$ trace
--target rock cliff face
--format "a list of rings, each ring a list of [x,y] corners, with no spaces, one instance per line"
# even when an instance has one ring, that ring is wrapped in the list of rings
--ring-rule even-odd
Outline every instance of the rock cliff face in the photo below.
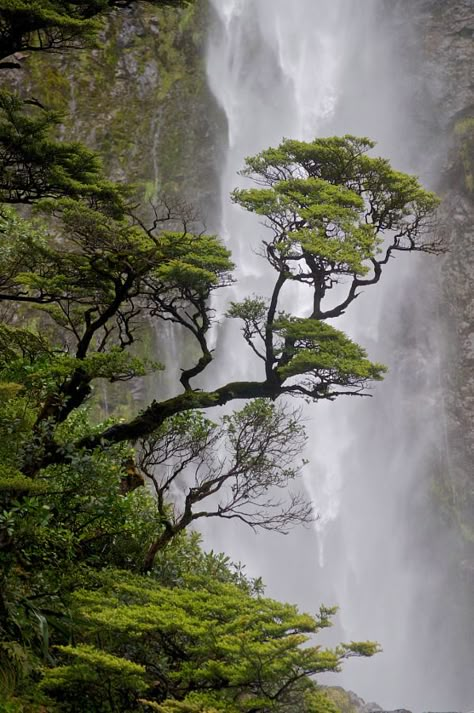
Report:
[[[466,574],[474,585],[474,367],[474,86],[472,78],[474,63],[474,6],[468,2],[456,2],[450,10],[442,8],[428,38],[432,44],[441,39],[444,25],[444,41],[440,43],[440,51],[445,58],[444,94],[439,98],[450,139],[447,158],[440,179],[440,189],[444,199],[442,212],[443,224],[449,251],[443,264],[440,291],[447,335],[446,373],[447,377],[446,400],[448,419],[449,474],[445,481],[446,492],[455,519],[466,542],[466,556],[463,563]]]
[[[56,55],[24,57],[22,71],[10,73],[9,77],[25,95],[33,95],[46,105],[64,114],[63,132],[65,136],[83,141],[100,152],[112,178],[144,185],[148,199],[163,193],[196,198],[196,184],[200,187],[199,202],[209,214],[215,210],[213,195],[219,158],[219,137],[225,136],[225,123],[207,86],[203,55],[205,50],[210,11],[205,0],[199,0],[182,10],[154,7],[145,3],[136,3],[109,14],[96,48]]]
[[[424,95],[432,109],[432,159],[434,169],[440,171],[433,184],[443,198],[440,231],[446,241],[448,251],[440,266],[438,285],[440,318],[443,322],[446,348],[443,368],[446,417],[446,443],[445,472],[439,475],[440,491],[446,510],[457,525],[465,543],[464,567],[466,575],[474,582],[474,351],[474,86],[473,78],[474,58],[474,6],[471,0],[426,0],[421,3],[416,20],[421,31],[422,73]]]
[[[411,34],[406,32],[400,41],[399,60],[401,64],[411,62],[408,72],[413,82],[411,89],[411,112],[419,132],[412,149],[422,154],[420,161],[422,177],[442,198],[438,230],[446,245],[447,253],[439,261],[431,283],[425,294],[431,303],[426,316],[437,321],[436,329],[442,334],[437,349],[441,358],[441,387],[436,417],[440,421],[437,465],[433,465],[433,487],[442,518],[456,529],[461,543],[459,557],[465,578],[474,586],[474,428],[474,185],[474,5],[471,0],[396,0],[392,2],[385,0],[382,12],[392,15],[395,23],[411,24]]]
[[[449,601],[452,623],[443,636],[451,640],[452,660],[457,661],[451,674],[451,700],[462,700],[471,710],[474,685],[465,664],[465,657],[472,661],[474,634],[472,603],[474,599],[474,256],[474,4],[471,0],[400,0],[386,4],[386,11],[410,19],[413,34],[405,40],[411,47],[411,54],[400,46],[400,59],[411,56],[412,110],[419,128],[419,145],[424,153],[422,164],[423,177],[442,198],[438,230],[446,245],[447,251],[438,264],[424,295],[429,304],[424,306],[425,323],[422,328],[437,332],[432,359],[440,358],[439,381],[432,390],[436,406],[431,409],[432,418],[437,421],[438,442],[433,444],[433,464],[430,476],[432,496],[429,511],[431,533],[430,540],[436,540],[439,530],[446,532],[444,546],[430,552],[432,566],[445,570],[446,577],[442,592],[438,592],[438,609],[442,626],[442,603]]]

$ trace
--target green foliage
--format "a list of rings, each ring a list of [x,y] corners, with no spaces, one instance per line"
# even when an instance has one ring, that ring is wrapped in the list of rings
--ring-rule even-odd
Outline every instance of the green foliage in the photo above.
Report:
[[[88,645],[82,644],[75,646],[62,646],[57,648],[60,653],[73,659],[73,663],[48,670],[40,686],[52,697],[58,696],[63,711],[84,711],[84,713],[101,713],[130,710],[139,692],[145,689],[144,667],[132,662],[105,652]]]
[[[229,281],[229,274],[234,266],[230,259],[230,253],[214,236],[181,234],[165,232],[160,237],[160,250],[162,263],[156,269],[155,276],[168,288],[186,290],[199,296],[206,297],[209,293],[210,288],[221,286]]]
[[[362,386],[366,380],[380,380],[386,369],[383,365],[370,362],[364,349],[350,340],[344,333],[323,322],[309,319],[295,318],[287,319],[281,318],[273,323],[273,329],[278,335],[281,341],[277,354],[282,354],[284,365],[279,368],[279,373],[283,379],[305,374],[318,379],[322,389],[335,385],[346,386]]]
[[[31,229],[28,222],[22,221],[12,212],[5,212],[3,219],[4,240],[0,254],[2,272],[5,276],[2,299],[15,299],[39,306],[62,327],[74,333],[94,323],[93,316],[103,315],[104,324],[110,320],[129,297],[142,298],[144,307],[155,310],[168,299],[175,298],[178,291],[183,299],[206,299],[214,288],[228,283],[233,266],[228,251],[215,236],[149,230],[134,218],[113,218],[78,201],[69,199],[60,201],[42,201],[41,206],[45,212],[54,214],[59,222],[56,228],[63,240],[48,234],[45,230]],[[129,311],[129,320],[139,312],[138,307]],[[122,315],[121,322],[127,321]]]
[[[14,692],[16,688],[23,684],[29,673],[31,673],[31,661],[29,661],[28,654],[18,642],[14,641],[2,641],[0,644],[0,690],[10,694]]]
[[[328,708],[328,713],[353,713],[357,713],[360,711],[361,701],[355,694],[340,687],[336,686],[325,686],[324,688],[320,688],[317,692],[320,698],[320,704],[324,712],[326,710],[324,706]]]
[[[4,237],[0,253],[0,268],[4,276],[0,285],[0,299],[8,303],[20,303],[35,311],[43,328],[43,337],[39,337],[30,330],[18,330],[5,326],[0,333],[0,374],[5,382],[21,383],[42,407],[41,419],[52,417],[61,422],[90,395],[92,380],[125,381],[161,367],[156,362],[131,355],[127,349],[135,340],[135,334],[142,329],[144,314],[180,322],[198,338],[210,328],[212,311],[207,300],[214,289],[229,283],[232,266],[228,252],[215,236],[161,230],[161,224],[169,219],[165,213],[162,218],[158,214],[151,230],[132,214],[114,217],[81,201],[70,199],[42,200],[41,211],[53,218],[54,231],[21,220],[12,210],[5,209],[0,227]],[[187,306],[192,303],[197,311],[190,314]]]
[[[247,160],[243,175],[252,179],[259,187],[234,190],[233,200],[249,211],[265,217],[272,236],[263,244],[265,257],[277,274],[270,299],[256,296],[231,305],[227,316],[243,320],[243,337],[257,356],[264,361],[267,381],[278,386],[280,392],[303,396],[309,399],[333,398],[338,395],[362,393],[370,381],[381,379],[385,369],[382,365],[370,362],[364,350],[324,321],[341,316],[366,286],[376,284],[394,251],[440,252],[443,248],[427,234],[433,214],[439,202],[435,195],[423,189],[416,178],[394,170],[387,160],[366,155],[376,145],[368,139],[349,136],[317,138],[310,143],[286,139],[276,148],[270,148]],[[284,314],[279,310],[284,289],[297,281],[308,293],[308,311],[304,317]],[[340,288],[335,302],[327,306],[328,296],[336,285]]]
[[[0,502],[6,492],[10,498],[12,493],[37,493],[47,491],[47,486],[44,482],[34,481],[30,478],[28,478],[18,471],[11,471],[8,467],[0,466]]]
[[[317,690],[308,692],[305,698],[306,709],[307,713],[341,713],[339,708],[330,697],[325,690]]]
[[[312,685],[305,673],[336,670],[348,655],[372,655],[375,645],[357,643],[328,650],[307,646],[306,638],[328,625],[332,610],[322,608],[318,618],[299,613],[295,607],[263,598],[261,581],[247,579],[240,566],[233,566],[226,556],[201,551],[198,535],[177,534],[166,550],[159,551],[150,577],[136,574],[147,548],[162,525],[154,500],[143,488],[125,494],[121,487],[130,450],[120,445],[77,454],[69,444],[93,430],[100,432],[103,424],[92,429],[85,411],[76,411],[57,430],[57,439],[68,454],[67,462],[44,469],[32,483],[31,489],[2,489],[3,507],[0,519],[0,569],[2,580],[0,635],[11,664],[3,665],[5,679],[0,688],[10,705],[34,711],[34,700],[49,710],[104,712],[142,710],[140,701],[150,701],[149,709],[167,711],[247,711],[252,708],[282,710],[300,700]],[[276,428],[274,407],[263,400],[224,420],[229,437],[256,469],[268,470],[269,464],[252,451],[256,429]],[[190,438],[196,444],[208,438],[209,425],[204,417],[184,414],[168,427],[168,436]],[[14,431],[6,434],[10,449],[22,435]]]
[[[351,655],[372,655],[377,647],[369,642],[338,647],[332,650],[307,645],[308,636],[330,625],[330,617],[335,611],[323,608],[317,617],[299,613],[295,607],[250,594],[237,585],[189,575],[179,588],[165,588],[149,578],[133,577],[124,573],[103,575],[103,586],[95,591],[80,591],[74,595],[72,605],[82,623],[82,630],[89,640],[106,642],[105,648],[114,655],[113,670],[120,670],[120,661],[115,658],[118,653],[144,665],[144,699],[159,705],[162,711],[224,710],[229,711],[286,710],[289,705],[296,705],[313,686],[307,674],[338,670],[343,659]],[[82,670],[78,681],[77,665],[62,665],[48,673],[44,685],[56,696],[50,681],[55,682],[64,701],[63,683],[67,680],[72,701],[81,688],[82,681],[94,679],[95,673]],[[103,700],[103,695],[91,687],[88,692],[96,711],[116,710]],[[95,667],[96,651],[86,648],[92,659],[84,662],[83,648],[80,644],[77,654],[85,664]],[[135,690],[137,699],[143,689],[141,678]],[[73,647],[60,650],[70,655],[77,652]],[[129,663],[122,658],[124,667]]]
[[[0,286],[0,298],[8,302],[19,302],[48,315],[61,332],[62,348],[53,347],[34,364],[27,364],[30,380],[15,372],[16,362],[3,375],[5,381],[20,382],[40,395],[39,422],[61,423],[90,396],[93,379],[124,380],[146,373],[146,364],[126,355],[144,314],[180,325],[190,332],[200,350],[194,365],[182,370],[181,381],[186,394],[175,399],[172,408],[153,404],[130,424],[110,429],[101,437],[120,441],[150,434],[168,417],[186,410],[225,403],[240,390],[243,397],[276,396],[283,393],[315,399],[362,393],[370,381],[380,379],[385,368],[368,360],[363,349],[322,322],[342,314],[359,293],[360,287],[376,283],[393,250],[435,250],[435,245],[421,241],[424,223],[438,202],[434,195],[423,190],[416,179],[394,171],[386,160],[365,156],[372,142],[348,136],[316,140],[310,144],[285,140],[278,149],[270,149],[249,160],[247,171],[267,187],[234,192],[234,199],[248,209],[267,216],[275,238],[265,244],[266,257],[277,274],[271,299],[256,297],[231,306],[227,316],[244,320],[243,337],[265,365],[266,382],[225,386],[193,401],[191,380],[203,372],[214,358],[207,342],[214,312],[208,301],[213,290],[230,284],[233,265],[228,251],[216,237],[190,231],[186,212],[176,213],[166,205],[153,207],[154,219],[150,226],[123,199],[123,192],[114,186],[108,199],[102,200],[100,184],[80,184],[76,196],[42,199],[39,208],[53,220],[54,231],[30,229],[9,212],[4,215],[5,244],[0,259],[6,278]],[[311,291],[312,311],[304,319],[282,314],[277,310],[285,284],[297,281]],[[345,299],[328,309],[323,305],[328,291],[345,279],[350,284]],[[391,241],[379,260],[383,234],[391,230]],[[59,459],[52,432],[48,449]],[[49,193],[44,185],[32,199]],[[68,187],[62,185],[58,195],[68,195]],[[183,231],[168,230],[181,221]]]
[[[359,194],[343,185],[334,185],[320,178],[310,177],[305,179],[295,178],[280,181],[270,189],[254,189],[235,191],[234,198],[240,205],[258,214],[270,217],[270,221],[275,223],[284,216],[286,220],[292,215],[298,214],[301,227],[294,226],[290,236],[279,241],[278,248],[283,255],[291,255],[299,248],[326,263],[337,265],[340,272],[366,274],[369,268],[363,263],[373,255],[380,241],[373,226],[365,223],[362,214],[364,203]]]
[[[422,221],[433,212],[439,201],[435,195],[423,189],[416,178],[394,170],[386,159],[368,157],[366,152],[375,146],[369,139],[350,136],[316,139],[310,143],[285,139],[276,149],[270,148],[253,157],[246,159],[246,169],[241,173],[268,187],[236,190],[233,195],[234,200],[248,210],[267,217],[269,226],[275,231],[273,260],[279,259],[291,273],[293,278],[302,281],[314,278],[310,264],[313,259],[319,271],[327,275],[366,275],[372,267],[370,260],[375,259],[381,247],[383,234],[387,231],[397,231],[396,247],[429,247],[415,240]]]
[[[98,155],[82,144],[56,140],[54,135],[61,118],[57,113],[49,111],[33,101],[25,101],[3,88],[0,92],[0,200],[10,203],[31,203],[41,198],[67,196],[86,197],[97,205],[107,206],[108,211],[122,211],[122,191],[117,185],[105,179]]]

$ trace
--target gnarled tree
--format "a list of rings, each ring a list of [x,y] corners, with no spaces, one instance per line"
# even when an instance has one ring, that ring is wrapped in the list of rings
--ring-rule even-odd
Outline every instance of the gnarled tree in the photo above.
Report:
[[[382,377],[384,366],[369,361],[365,351],[326,321],[344,313],[363,288],[377,283],[392,255],[398,252],[441,252],[442,246],[433,235],[433,222],[438,200],[434,194],[423,189],[415,177],[395,171],[387,160],[367,155],[375,144],[368,139],[347,136],[315,140],[311,143],[287,141],[248,160],[244,174],[254,179],[260,187],[235,191],[234,200],[245,208],[265,217],[272,234],[263,246],[263,256],[275,272],[272,293],[266,297],[249,298],[231,305],[227,316],[243,320],[243,338],[263,363],[262,380],[250,382],[229,382],[207,393],[194,388],[188,383],[183,394],[152,404],[129,423],[113,426],[100,436],[111,441],[140,437],[152,431],[172,414],[194,408],[205,408],[224,404],[234,399],[264,397],[275,398],[282,394],[301,396],[315,400],[362,394],[369,383]],[[302,317],[286,313],[281,306],[285,288],[297,282],[307,290],[307,315]],[[346,286],[344,295],[328,306],[334,285]],[[209,359],[206,335],[200,334],[202,358]]]
[[[437,252],[442,248],[432,236],[433,216],[439,199],[421,187],[416,178],[395,171],[386,160],[367,155],[374,145],[370,140],[348,136],[314,140],[310,143],[287,141],[248,160],[244,174],[256,180],[258,187],[234,191],[234,201],[263,217],[271,230],[261,252],[275,273],[271,294],[231,304],[227,316],[243,320],[243,337],[262,363],[261,380],[225,383],[203,392],[193,381],[213,361],[208,339],[214,316],[208,299],[213,291],[230,283],[232,265],[229,254],[216,237],[193,232],[185,219],[178,229],[177,216],[167,208],[147,224],[124,202],[115,203],[115,215],[89,196],[49,201],[43,207],[55,216],[54,230],[46,237],[31,233],[9,214],[5,217],[0,300],[41,308],[67,335],[55,357],[68,367],[38,411],[37,429],[47,420],[52,438],[40,460],[28,465],[31,471],[65,456],[54,447],[54,427],[87,399],[93,378],[123,378],[125,354],[143,314],[180,325],[191,335],[200,351],[193,364],[182,368],[182,392],[162,401],[154,401],[130,421],[111,425],[101,433],[81,440],[76,446],[90,449],[102,442],[118,442],[148,437],[174,414],[222,405],[232,400],[287,395],[316,400],[363,394],[369,382],[382,378],[384,367],[369,360],[364,349],[326,321],[342,314],[358,296],[361,289],[377,283],[394,252]],[[297,282],[307,294],[306,316],[290,314],[281,308],[286,289]],[[338,288],[339,299],[330,299],[335,284]]]

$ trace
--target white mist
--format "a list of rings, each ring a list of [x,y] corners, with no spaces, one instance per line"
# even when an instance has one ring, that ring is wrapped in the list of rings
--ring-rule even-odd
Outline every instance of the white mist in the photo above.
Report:
[[[372,399],[341,399],[336,403],[314,405],[305,412],[310,440],[305,483],[320,516],[313,529],[295,531],[287,537],[257,534],[224,523],[206,533],[213,546],[246,563],[250,575],[263,575],[270,595],[296,602],[311,612],[322,602],[341,606],[333,640],[376,639],[385,651],[374,659],[349,662],[342,673],[324,682],[344,686],[387,708],[408,708],[412,710],[458,710],[474,706],[468,655],[462,645],[462,600],[451,590],[451,538],[430,521],[430,470],[439,465],[443,432],[439,404],[439,341],[433,285],[434,257],[402,256],[389,265],[381,284],[368,289],[337,324],[368,349],[370,358],[385,362],[391,371],[384,384],[375,386]],[[243,167],[244,157],[281,142],[282,137],[310,139],[315,136],[349,133],[368,136],[378,141],[377,152],[390,158],[398,169],[420,173],[427,167],[416,124],[410,113],[411,82],[409,73],[395,62],[397,44],[402,33],[408,45],[412,30],[407,16],[382,16],[382,0],[211,0],[218,20],[210,35],[207,63],[209,83],[228,120],[228,153],[221,177],[222,205],[221,235],[230,244],[237,266],[237,284],[226,294],[229,300],[253,293],[266,295],[271,288],[268,269],[256,253],[264,230],[256,219],[230,203],[229,192],[243,181],[236,174]],[[216,333],[219,349],[212,376],[213,383],[261,377],[259,368],[234,325],[224,324]]]

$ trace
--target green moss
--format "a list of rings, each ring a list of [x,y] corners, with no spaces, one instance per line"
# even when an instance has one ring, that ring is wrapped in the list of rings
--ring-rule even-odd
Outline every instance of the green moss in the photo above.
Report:
[[[325,687],[322,690],[324,694],[337,711],[339,713],[359,713],[360,708],[355,701],[354,695],[340,687]]]
[[[459,159],[463,169],[465,187],[468,193],[474,193],[474,118],[470,117],[466,117],[457,121],[454,128],[454,132],[457,140]]]
[[[41,99],[42,103],[55,110],[63,112],[67,110],[70,97],[70,92],[69,81],[62,71],[60,67],[48,62],[32,62],[30,65],[31,79],[34,86],[41,87]]]
[[[30,57],[26,81],[22,84],[24,92],[37,97],[41,102],[70,115],[65,117],[64,131],[67,136],[84,141],[102,152],[106,166],[114,177],[145,186],[148,200],[152,185],[156,196],[158,181],[162,191],[172,192],[183,191],[183,180],[190,185],[203,177],[198,175],[201,165],[206,173],[206,149],[201,137],[212,134],[204,128],[209,94],[206,83],[203,50],[207,24],[207,4],[203,1],[179,9],[137,4],[133,10],[111,13],[98,48],[68,54]]]
[[[2,470],[0,470],[0,496],[6,493],[8,494],[39,493],[47,491],[48,487],[46,483],[38,481],[34,481],[18,473],[13,473],[6,477],[3,474]]]
[[[472,497],[468,482],[464,482],[464,479],[454,477],[449,473],[445,473],[440,470],[433,476],[431,488],[434,501],[440,509],[441,515],[458,533],[461,545],[466,546],[470,549],[474,543],[474,528],[472,524]],[[456,483],[456,490],[453,489],[453,479]]]

